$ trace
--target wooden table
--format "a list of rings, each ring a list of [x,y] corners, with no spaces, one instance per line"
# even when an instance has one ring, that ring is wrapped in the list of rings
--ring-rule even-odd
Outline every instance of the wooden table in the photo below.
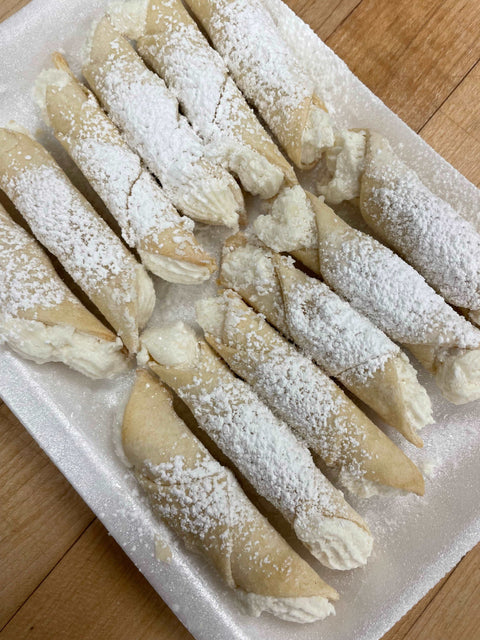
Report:
[[[0,640],[40,639],[45,640],[185,640],[191,637],[109,535],[97,519],[0,400]],[[480,183],[480,0],[288,0],[290,4],[345,61],[362,80],[431,145],[474,183]],[[387,634],[383,640],[473,640],[480,637],[480,544]],[[0,21],[28,2],[28,0],[0,0]]]

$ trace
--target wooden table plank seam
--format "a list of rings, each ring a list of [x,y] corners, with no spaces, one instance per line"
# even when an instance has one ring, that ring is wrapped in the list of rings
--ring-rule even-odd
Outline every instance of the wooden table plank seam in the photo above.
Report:
[[[438,113],[445,104],[458,89],[463,82],[467,80],[470,75],[475,71],[480,62],[480,56],[476,61],[463,76],[456,86],[451,89],[442,102],[438,106],[436,110],[430,115],[417,131],[419,135],[423,130]],[[469,131],[467,135],[472,135]]]
[[[326,38],[323,39],[326,44],[328,44],[328,39],[334,35],[352,15],[356,11],[357,11],[363,0],[359,0],[357,4],[345,15],[339,23]],[[340,1],[331,12],[327,17],[325,21],[327,21],[335,12],[342,3],[342,0]]]
[[[97,518],[93,517],[89,523],[68,547],[51,567],[41,580],[17,608],[15,611],[3,625],[0,629],[0,635],[11,621],[27,603],[35,593],[48,578],[58,565],[62,562],[65,557],[75,546],[86,533],[90,527],[94,524]]]

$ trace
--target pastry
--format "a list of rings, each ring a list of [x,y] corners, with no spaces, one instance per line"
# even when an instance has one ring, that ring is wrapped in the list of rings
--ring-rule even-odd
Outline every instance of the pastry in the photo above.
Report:
[[[139,157],[127,145],[114,125],[100,107],[92,93],[77,81],[60,54],[54,54],[56,68],[43,71],[37,80],[36,93],[45,120],[52,127],[54,134],[74,160],[120,225],[123,239],[132,248],[137,250],[145,267],[167,281],[183,284],[197,283],[208,279],[216,267],[215,262],[198,244],[192,232],[194,225],[190,219],[179,215],[158,184],[143,166]]]
[[[289,251],[322,277],[328,285],[392,339],[406,347],[434,377],[443,395],[454,404],[463,404],[480,398],[480,332],[455,311],[429,286],[421,275],[394,253],[371,236],[352,228],[319,199],[311,194],[305,193],[311,205],[309,215],[298,221],[294,210],[284,207],[274,215],[258,217],[255,223],[255,230],[264,243],[278,251]],[[303,207],[302,216],[308,210]]]
[[[311,360],[303,355],[259,315],[246,305],[238,295],[231,290],[227,290],[221,296],[202,300],[197,303],[197,320],[205,333],[205,339],[223,358],[236,374],[249,383],[258,395],[280,419],[284,420],[334,474],[343,486],[363,497],[384,492],[392,493],[391,488],[422,494],[424,489],[423,479],[417,468],[389,438],[369,420],[332,380],[327,377]]]
[[[200,426],[231,460],[256,491],[273,505],[293,527],[297,536],[316,558],[326,566],[337,569],[350,569],[365,564],[372,548],[372,538],[367,526],[361,518],[345,501],[342,493],[333,487],[315,465],[307,448],[295,436],[286,424],[274,416],[247,384],[235,376],[203,340],[198,340],[192,329],[179,322],[174,324],[149,329],[142,334],[142,343],[152,358],[149,365],[162,381],[175,390],[192,411]]]
[[[17,130],[0,128],[0,186],[12,201],[29,225],[37,239],[58,259],[66,271],[88,296],[107,320],[118,333],[129,350],[136,353],[138,346],[138,332],[147,322],[153,310],[155,299],[153,286],[143,267],[138,263],[113,232],[70,181],[46,150],[37,142],[27,135]]]
[[[177,101],[166,87],[162,79],[148,69],[128,41],[114,29],[107,16],[94,27],[93,33],[86,47],[83,70],[84,76],[113,121],[121,130],[130,146],[141,156],[149,168],[159,180],[167,196],[181,212],[196,220],[211,224],[220,224],[235,228],[244,209],[241,191],[234,179],[228,172],[207,158],[205,148],[184,117],[179,114]]]
[[[325,150],[334,144],[334,132],[332,123],[324,105],[316,93],[313,83],[281,36],[270,14],[259,0],[185,0],[187,4],[201,23],[214,45],[225,61],[233,77],[247,99],[258,111],[294,164],[301,169],[308,169],[317,162]]]
[[[164,386],[144,370],[139,370],[124,415],[122,432],[123,448],[136,477],[148,496],[153,512],[174,530],[189,548],[206,556],[226,583],[234,592],[246,613],[257,617],[263,610],[285,620],[296,622],[313,622],[334,613],[334,608],[330,601],[338,598],[336,591],[323,582],[304,560],[299,557],[248,500],[231,471],[220,465],[190,431],[174,411],[170,394]]]
[[[418,383],[416,372],[400,349],[385,334],[338,296],[325,284],[307,275],[295,267],[291,258],[280,256],[239,234],[230,239],[225,246],[219,281],[225,286],[232,288],[288,338],[292,340],[330,376],[336,379],[375,411],[386,422],[398,430],[415,445],[422,446],[422,441],[417,432],[432,421],[431,404],[425,389]]]
[[[50,362],[61,362],[91,378],[111,378],[125,371],[128,366],[121,341],[81,304],[59,277],[47,256],[35,240],[11,219],[0,204],[0,344],[4,343],[22,356],[39,364]]]
[[[359,199],[360,212],[376,237],[391,248],[423,275],[427,282],[449,303],[464,310],[474,322],[480,318],[480,236],[473,224],[464,219],[446,202],[432,193],[421,181],[417,174],[398,158],[387,139],[380,134],[372,131],[348,131],[339,136],[336,146],[327,152],[327,161],[330,165],[332,179],[327,185],[319,190],[331,204],[335,204],[345,200]]]
[[[245,190],[266,199],[275,196],[282,186],[297,183],[294,171],[260,123],[230,76],[227,67],[218,53],[214,50],[179,0],[172,1],[158,0],[135,0],[127,3],[115,3],[109,7],[110,16],[119,29],[126,29],[129,36],[137,40],[138,51],[150,67],[154,69],[165,81],[168,87],[178,100],[183,112],[197,133],[208,146],[209,152],[238,177]],[[134,21],[133,16],[140,13],[141,19]]]

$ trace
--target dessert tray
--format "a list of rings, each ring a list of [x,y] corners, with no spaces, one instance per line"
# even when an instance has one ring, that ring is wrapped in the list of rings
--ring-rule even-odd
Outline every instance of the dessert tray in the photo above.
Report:
[[[443,399],[430,375],[419,369],[419,378],[432,399],[435,423],[421,432],[426,445],[419,451],[386,426],[387,433],[411,458],[425,475],[426,487],[424,498],[411,494],[399,497],[377,496],[363,500],[349,496],[350,503],[367,520],[375,540],[374,551],[366,567],[342,572],[328,570],[313,561],[314,569],[340,593],[335,615],[315,624],[295,625],[266,615],[255,619],[241,614],[230,591],[203,559],[187,551],[163,525],[155,520],[131,473],[125,467],[120,441],[120,420],[134,377],[134,369],[113,381],[92,381],[59,364],[36,365],[21,359],[6,347],[0,346],[0,395],[58,468],[59,468],[175,614],[198,640],[299,639],[377,640],[450,570],[480,539],[480,483],[478,458],[480,451],[480,402],[457,407]],[[338,57],[280,0],[262,0],[275,15],[284,37],[297,47],[299,57],[319,84],[317,89],[338,126],[352,128],[371,128],[387,135],[394,149],[419,175],[426,185],[463,215],[480,225],[480,192],[426,144],[361,83]],[[80,76],[80,51],[93,19],[102,15],[108,2],[97,0],[34,0],[0,26],[0,126],[13,118],[36,135],[67,172],[74,183],[92,199],[84,179],[42,123],[31,92],[37,76],[49,64],[52,51],[63,52],[76,75]],[[215,278],[200,286],[175,285],[154,278],[158,303],[148,326],[176,320],[195,322],[194,301],[216,293]],[[219,258],[222,243],[232,231],[198,225],[197,235],[204,247]],[[158,549],[169,547],[170,551],[162,561]],[[253,198],[249,206],[253,214],[258,205]],[[306,557],[299,545],[289,539],[296,550]]]

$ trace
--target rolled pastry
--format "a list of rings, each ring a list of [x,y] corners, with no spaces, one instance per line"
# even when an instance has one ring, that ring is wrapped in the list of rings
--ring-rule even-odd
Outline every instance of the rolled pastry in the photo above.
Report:
[[[70,181],[46,150],[37,142],[25,134],[15,130],[0,128],[0,186],[13,202],[27,222],[38,240],[58,259],[67,272],[88,296],[120,336],[130,352],[136,352],[138,347],[138,332],[147,322],[153,310],[155,299],[153,286],[143,267],[138,263],[113,232]]]
[[[264,318],[248,307],[236,293],[228,289],[222,296],[202,300],[197,303],[197,319],[205,334],[205,339],[225,360],[235,373],[248,382],[259,396],[280,419],[284,420],[321,460],[337,474],[340,482],[355,494],[365,497],[394,488],[423,494],[424,486],[423,479],[417,468],[389,438],[369,420],[321,370],[269,325]]]
[[[184,113],[197,133],[208,145],[209,152],[238,177],[245,190],[266,199],[274,197],[284,183],[288,185],[297,183],[294,171],[260,123],[230,76],[224,61],[208,42],[179,0],[172,1],[158,0],[134,0],[126,3],[115,3],[109,7],[111,19],[120,30],[126,28],[129,36],[137,40],[137,47],[140,54],[146,61],[165,81],[168,87],[178,100]],[[135,21],[131,17],[140,13],[142,19]]]
[[[121,130],[130,146],[141,156],[151,171],[157,176],[166,194],[180,211],[198,221],[235,227],[244,208],[241,191],[234,179],[227,171],[207,158],[205,154],[205,148],[184,117],[179,114],[177,101],[166,87],[162,79],[148,69],[128,41],[114,29],[108,17],[104,17],[95,28],[86,49],[83,73],[94,92],[114,122]]]
[[[381,331],[321,282],[308,276],[294,266],[291,258],[280,256],[238,234],[226,243],[220,274],[220,283],[236,291],[282,333],[293,341],[329,375],[335,378],[376,412],[386,422],[397,429],[413,444],[422,447],[422,440],[416,432],[432,422],[431,403],[425,390],[418,382],[416,372],[400,349]]]
[[[309,451],[295,436],[286,424],[274,416],[247,384],[235,376],[205,342],[197,339],[192,329],[179,322],[145,331],[142,337],[142,343],[154,360],[149,363],[153,371],[182,398],[192,411],[200,426],[232,461],[257,492],[277,508],[293,527],[298,537],[314,556],[327,566],[336,569],[350,569],[365,564],[372,548],[372,537],[365,522],[345,501],[342,493],[333,487],[315,465]]]
[[[91,378],[112,378],[126,370],[128,366],[123,350],[122,342],[83,306],[58,276],[47,256],[35,240],[19,226],[12,221],[0,204],[0,343],[5,343],[18,354],[39,364],[50,362],[61,362]]]
[[[432,193],[421,181],[417,174],[398,158],[387,139],[380,134],[372,131],[348,131],[340,135],[336,147],[327,153],[332,173],[332,181],[319,191],[333,204],[358,197],[361,214],[378,239],[389,246],[415,268],[438,293],[454,306],[460,307],[472,313],[475,320],[480,312],[480,235],[472,224],[463,218],[446,202]]]
[[[305,193],[310,203],[310,214],[306,216],[307,208],[302,208],[303,219],[297,220],[297,211],[287,206],[278,209],[275,215],[261,216],[255,221],[255,230],[264,243],[278,251],[288,250],[322,277],[328,285],[394,340],[407,347],[426,369],[432,373],[443,395],[454,404],[463,404],[480,398],[480,332],[457,313],[429,286],[421,275],[389,249],[372,237],[352,228],[334,213],[330,207],[311,194]]]
[[[190,7],[208,34],[215,47],[223,57],[233,77],[249,102],[255,106],[292,161],[301,169],[309,168],[317,162],[325,150],[334,144],[334,133],[332,123],[323,103],[315,92],[314,84],[297,61],[294,54],[280,34],[269,12],[259,0],[187,0],[186,4]]]
[[[304,623],[322,619],[335,611],[330,601],[338,598],[336,591],[321,580],[309,565],[294,552],[286,542],[248,500],[231,471],[220,465],[190,431],[174,411],[170,394],[164,386],[145,371],[139,371],[124,414],[122,436],[124,451],[133,468],[134,474],[148,496],[153,512],[176,532],[189,548],[206,556],[235,594],[246,613],[257,616],[265,611],[285,620]]]
[[[168,281],[183,284],[197,283],[206,280],[215,269],[215,260],[200,247],[192,233],[194,225],[190,219],[179,215],[155,180],[143,167],[139,157],[128,146],[113,123],[105,114],[90,91],[77,82],[60,54],[55,54],[54,58],[57,68],[43,71],[37,81],[37,98],[46,121],[52,128],[56,136],[84,174],[120,225],[123,238],[129,246],[137,250],[146,268]]]
[[[452,403],[461,404],[480,398],[480,332],[449,306],[425,281],[419,273],[377,240],[351,227],[334,213],[327,205],[311,194],[305,194],[311,205],[311,221],[304,220],[299,225],[294,211],[285,208],[277,218],[265,216],[254,221],[257,233],[265,243],[280,251],[283,244],[288,244],[289,230],[293,233],[301,228],[295,239],[296,249],[294,255],[323,277],[327,284],[391,338],[408,348],[427,370],[432,373],[443,395]]]

